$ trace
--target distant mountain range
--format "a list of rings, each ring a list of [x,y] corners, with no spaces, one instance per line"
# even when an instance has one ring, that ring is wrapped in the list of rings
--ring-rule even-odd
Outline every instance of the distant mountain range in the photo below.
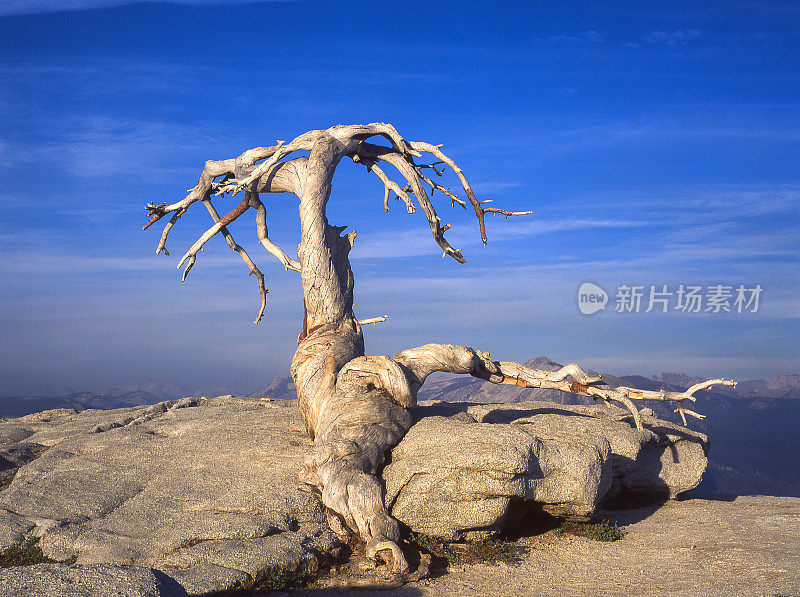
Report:
[[[529,389],[511,385],[496,385],[475,378],[442,374],[433,374],[427,380],[420,393],[420,400],[435,399],[449,401],[466,401],[486,403],[495,402],[516,402],[528,400],[542,400],[563,403],[593,403],[592,398],[583,398],[555,390]],[[768,382],[763,380],[752,380],[739,382],[736,387],[724,386],[715,386],[709,394],[761,401],[776,399],[800,399],[800,374],[780,373]],[[604,381],[612,386],[624,385],[647,389],[683,390],[710,377],[691,377],[679,372],[665,372],[651,377],[629,376],[617,377],[603,372]],[[555,371],[563,366],[543,355],[525,362],[526,366],[547,371]],[[759,407],[749,403],[748,407],[755,408]]]
[[[709,468],[698,491],[740,494],[758,494],[800,497],[800,374],[781,373],[769,380],[742,381],[736,387],[716,386],[709,392],[699,392],[693,409],[708,416],[705,420],[689,419],[689,426],[710,436]],[[290,377],[277,377],[266,387],[252,394],[235,387],[191,389],[169,382],[147,380],[138,384],[99,393],[71,392],[56,396],[33,396],[0,398],[0,417],[14,417],[55,408],[86,409],[110,409],[149,404],[188,396],[232,394],[255,398],[286,399],[295,397],[295,386]],[[593,399],[568,394],[555,390],[528,389],[510,385],[497,385],[469,377],[434,373],[428,378],[419,395],[420,400],[442,400],[452,402],[498,403],[537,400],[565,404],[593,404]],[[646,389],[682,390],[707,378],[688,376],[679,372],[665,372],[657,375],[619,377],[603,374],[605,382],[613,386],[625,385]],[[677,422],[679,418],[668,403],[644,402],[640,406],[651,408],[657,417]],[[552,371],[562,366],[543,356],[525,362],[531,367]]]
[[[689,419],[689,426],[710,436],[709,467],[698,491],[758,495],[800,496],[800,374],[782,373],[768,381],[758,380],[742,381],[736,387],[716,386],[709,392],[698,392],[693,410],[708,416],[705,420]],[[594,404],[592,399],[553,390],[531,389],[510,385],[496,385],[475,378],[437,373],[429,377],[419,394],[419,400],[464,401],[482,403],[518,402],[536,400],[565,404]],[[624,385],[653,390],[682,390],[709,378],[693,377],[677,372],[667,372],[647,377],[603,375],[605,382],[613,386]],[[276,399],[296,397],[294,385],[290,377],[278,377],[267,387],[252,396]],[[680,423],[679,417],[669,403],[641,402],[640,407],[651,408],[657,417]],[[555,371],[563,365],[541,356],[527,361],[526,365],[539,369]]]
[[[296,398],[296,387],[291,377],[276,377],[267,387],[249,396],[250,398],[283,399],[292,399]]]
[[[146,379],[139,382],[129,384],[121,388],[114,388],[100,392],[80,392],[73,389],[64,387],[64,391],[54,395],[45,395],[0,397],[0,417],[17,417],[40,411],[62,408],[79,410],[94,409],[108,410],[156,403],[188,396],[214,396],[226,394],[245,395],[251,393],[241,386],[216,387],[212,386],[199,388],[184,386],[171,381]]]
[[[709,466],[698,492],[712,492],[759,495],[800,496],[800,459],[797,452],[800,447],[800,374],[782,373],[768,381],[758,380],[742,381],[736,387],[716,386],[709,392],[698,392],[693,410],[706,415],[705,420],[689,419],[689,426],[708,435],[710,439]],[[420,391],[420,399],[431,399],[488,403],[539,400],[565,404],[592,404],[594,400],[554,390],[526,389],[510,385],[497,385],[473,378],[434,373]],[[684,390],[694,384],[710,378],[692,377],[675,371],[646,377],[602,375],[610,386],[624,385],[652,390]],[[680,419],[670,404],[645,401],[639,406],[651,408],[658,417],[680,423]],[[562,366],[541,355],[527,362],[530,367],[553,371]]]

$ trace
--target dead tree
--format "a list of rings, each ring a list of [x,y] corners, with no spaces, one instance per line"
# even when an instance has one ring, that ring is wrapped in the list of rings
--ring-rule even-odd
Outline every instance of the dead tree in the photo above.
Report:
[[[512,362],[493,361],[488,352],[463,346],[428,344],[402,351],[393,356],[365,356],[361,325],[383,319],[358,320],[353,312],[354,281],[348,255],[353,248],[357,232],[328,224],[326,213],[334,172],[342,158],[349,158],[377,176],[384,185],[384,209],[388,211],[391,195],[402,201],[410,214],[420,207],[443,254],[463,264],[466,259],[444,239],[450,224],[442,225],[425,186],[447,198],[451,204],[474,210],[482,241],[486,245],[485,214],[499,214],[507,217],[532,213],[504,211],[477,200],[460,167],[435,144],[406,141],[390,124],[376,123],[309,131],[289,142],[251,149],[232,159],[207,162],[198,183],[182,201],[147,205],[149,219],[144,229],[171,213],[155,253],[167,254],[166,241],[171,228],[194,203],[203,202],[214,222],[182,257],[177,267],[185,265],[183,280],[194,265],[199,251],[215,234],[222,234],[231,249],[238,253],[257,280],[262,297],[256,324],[264,313],[267,291],[263,274],[227,229],[227,225],[253,209],[260,243],[289,270],[299,271],[304,298],[305,315],[291,367],[302,418],[315,445],[305,464],[301,480],[319,490],[332,529],[341,534],[352,531],[365,541],[368,558],[382,557],[396,573],[409,568],[399,545],[399,527],[386,511],[377,474],[384,461],[385,453],[400,441],[409,428],[417,393],[429,374],[437,371],[471,375],[493,383],[555,389],[623,404],[631,412],[634,425],[643,429],[633,399],[674,401],[681,416],[703,417],[682,405],[695,391],[716,384],[733,385],[731,381],[716,379],[691,387],[685,392],[655,392],[623,387],[611,388],[573,363],[554,373],[534,369]],[[294,193],[300,200],[301,239],[295,260],[269,239],[263,193]],[[244,199],[221,218],[210,197],[241,194]],[[448,166],[458,178],[466,199],[435,181]],[[383,169],[391,165],[405,181],[397,184]],[[390,145],[367,143],[370,137],[383,137]],[[308,154],[287,160],[295,151]]]

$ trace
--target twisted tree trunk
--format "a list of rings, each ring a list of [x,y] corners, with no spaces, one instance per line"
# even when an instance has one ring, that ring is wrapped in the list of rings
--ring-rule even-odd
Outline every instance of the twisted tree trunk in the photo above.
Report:
[[[682,407],[685,400],[693,401],[693,392],[717,383],[734,384],[725,380],[712,380],[680,392],[651,392],[629,388],[611,388],[573,363],[554,373],[532,369],[516,363],[491,361],[489,353],[462,346],[429,344],[388,356],[365,356],[361,324],[353,313],[353,275],[348,258],[357,233],[342,234],[345,228],[328,224],[326,213],[333,175],[342,158],[349,157],[375,174],[385,186],[384,209],[393,191],[411,214],[416,210],[410,190],[427,218],[433,237],[446,255],[464,263],[461,253],[450,246],[444,236],[450,225],[443,227],[422,183],[466,209],[469,202],[476,213],[482,240],[486,243],[484,216],[487,212],[507,216],[528,214],[484,207],[475,197],[460,168],[434,144],[405,141],[390,124],[376,123],[368,125],[337,126],[323,131],[310,131],[286,144],[251,149],[234,159],[207,162],[200,179],[184,200],[173,204],[146,205],[150,219],[144,229],[171,212],[156,252],[166,253],[166,239],[172,227],[193,202],[203,201],[214,222],[178,263],[187,263],[184,280],[204,243],[220,232],[258,280],[262,301],[256,323],[263,315],[267,292],[263,275],[225,227],[253,207],[260,243],[287,268],[300,272],[306,312],[290,371],[296,385],[301,415],[314,444],[300,478],[319,491],[332,529],[341,534],[354,532],[365,541],[368,558],[382,557],[396,573],[409,568],[400,546],[399,526],[385,510],[382,488],[377,476],[386,454],[408,431],[418,391],[433,371],[467,374],[496,383],[511,383],[525,387],[551,388],[623,404],[631,411],[634,424],[641,429],[638,412],[631,399],[674,400],[681,415],[702,416]],[[300,197],[301,240],[295,261],[269,239],[265,207],[258,193],[290,192]],[[467,201],[432,180],[425,171],[441,177],[440,165],[453,169],[466,195]],[[243,189],[246,194],[240,204],[221,219],[211,202],[211,195],[236,194]],[[403,188],[386,175],[377,162],[385,162],[395,167],[407,183]],[[369,144],[364,140],[378,134],[391,142],[391,147]],[[438,159],[432,164],[416,163],[424,152]],[[309,156],[279,161],[298,150],[307,151]]]
[[[318,488],[332,528],[340,533],[353,529],[367,542],[367,557],[375,557],[376,552],[387,548],[392,551],[395,569],[400,571],[408,567],[399,546],[399,530],[396,522],[388,516],[383,505],[382,488],[375,475],[383,463],[385,451],[401,439],[411,424],[410,404],[397,404],[375,384],[362,383],[358,375],[348,375],[344,367],[354,372],[360,364],[367,371],[374,371],[373,361],[365,357],[361,328],[352,311],[354,282],[348,256],[356,236],[355,231],[341,237],[344,229],[328,224],[325,208],[330,194],[332,174],[343,155],[343,144],[331,136],[322,134],[311,150],[300,202],[301,238],[298,253],[305,304],[305,319],[291,367],[291,373],[296,385],[301,413],[309,433],[315,442],[314,450],[306,462],[302,480]]]

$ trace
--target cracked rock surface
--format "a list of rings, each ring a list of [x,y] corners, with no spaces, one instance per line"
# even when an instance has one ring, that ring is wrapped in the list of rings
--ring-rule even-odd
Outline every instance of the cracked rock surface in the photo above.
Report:
[[[228,397],[193,399],[108,411],[55,410],[0,422],[0,453],[21,455],[16,462],[4,455],[8,486],[0,492],[0,545],[4,546],[32,535],[40,537],[44,554],[57,560],[76,559],[71,574],[95,574],[98,565],[132,566],[159,570],[179,583],[190,594],[247,587],[270,575],[300,576],[316,571],[322,558],[336,551],[338,543],[326,525],[317,496],[300,490],[297,478],[310,443],[301,427],[295,401],[269,402]],[[15,574],[33,574],[20,567]]]
[[[672,498],[697,486],[706,470],[708,442],[704,435],[642,413],[644,432],[637,432],[625,410],[600,406],[562,405],[545,402],[493,404],[422,402],[414,414],[419,419],[392,453],[391,463],[383,471],[387,491],[386,500],[392,515],[415,531],[450,540],[487,538],[498,532],[526,504],[557,516],[587,520],[605,499]]]

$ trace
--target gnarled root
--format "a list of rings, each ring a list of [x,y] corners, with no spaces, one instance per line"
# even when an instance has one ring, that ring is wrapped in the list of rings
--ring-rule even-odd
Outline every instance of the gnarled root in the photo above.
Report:
[[[353,384],[344,383],[331,397],[319,419],[314,451],[306,460],[301,480],[319,489],[323,504],[336,520],[331,526],[341,534],[345,528],[354,532],[366,543],[367,558],[382,558],[394,573],[408,573],[408,564],[399,546],[400,534],[397,522],[390,517],[384,506],[383,489],[376,475],[383,464],[386,452],[399,442],[411,426],[410,411],[389,400],[377,388],[364,393],[354,391]]]
[[[403,573],[391,573],[387,575],[381,575],[371,574],[355,578],[351,577],[330,579],[323,583],[324,588],[333,589],[356,589],[377,591],[395,589],[407,584],[421,580],[427,577],[430,573],[431,555],[419,551],[419,562],[415,570]]]
[[[720,383],[732,384],[725,380],[712,380],[682,392],[654,392],[625,387],[613,388],[602,383],[602,376],[589,374],[576,364],[570,364],[555,372],[540,370],[512,362],[492,361],[488,352],[457,345],[429,344],[397,353],[393,358],[384,355],[355,357],[340,366],[335,377],[332,353],[325,357],[325,366],[313,368],[320,374],[315,380],[328,380],[310,402],[300,408],[307,413],[307,422],[313,420],[314,451],[306,462],[302,480],[319,490],[323,504],[328,509],[332,527],[342,534],[347,528],[365,541],[367,558],[384,559],[393,573],[406,574],[409,566],[400,547],[399,527],[385,509],[382,487],[377,477],[387,452],[399,442],[411,426],[410,409],[416,405],[417,393],[429,375],[436,371],[471,375],[494,383],[554,389],[622,404],[629,410],[638,429],[644,430],[633,399],[676,401],[680,410],[684,400],[693,400],[692,392]],[[310,348],[323,344],[335,353],[336,342],[343,342],[347,335],[337,336],[332,329],[320,328],[302,341],[297,355],[307,354],[321,364],[321,354]],[[294,372],[311,371],[297,363]],[[350,339],[359,338],[361,333],[355,333]],[[296,377],[299,389],[303,380]]]
[[[306,461],[303,481],[314,486],[320,491],[323,504],[335,517],[331,526],[343,533],[346,528],[355,533],[367,544],[367,557],[384,559],[395,573],[407,573],[408,565],[399,544],[400,536],[397,524],[388,514],[384,505],[382,488],[377,476],[387,452],[399,442],[411,426],[410,410],[416,403],[417,393],[429,375],[435,371],[471,375],[494,383],[554,389],[622,404],[629,410],[638,429],[644,429],[633,399],[672,400],[682,407],[683,400],[693,400],[691,393],[718,383],[733,383],[722,380],[713,380],[681,392],[652,392],[625,387],[613,388],[601,383],[601,376],[588,374],[576,364],[570,364],[555,372],[539,370],[512,362],[492,361],[488,352],[457,345],[429,344],[397,353],[393,358],[386,356],[358,356],[341,365],[334,379],[331,353],[325,358],[326,366],[315,368],[320,374],[317,380],[328,379],[321,401],[319,391],[314,397],[316,401],[300,407],[307,413],[307,422],[313,420],[314,452]],[[309,348],[323,343],[332,349],[331,330],[320,329],[302,341],[297,355],[314,354]],[[295,372],[310,371],[297,364]],[[300,389],[302,380],[295,378]]]

